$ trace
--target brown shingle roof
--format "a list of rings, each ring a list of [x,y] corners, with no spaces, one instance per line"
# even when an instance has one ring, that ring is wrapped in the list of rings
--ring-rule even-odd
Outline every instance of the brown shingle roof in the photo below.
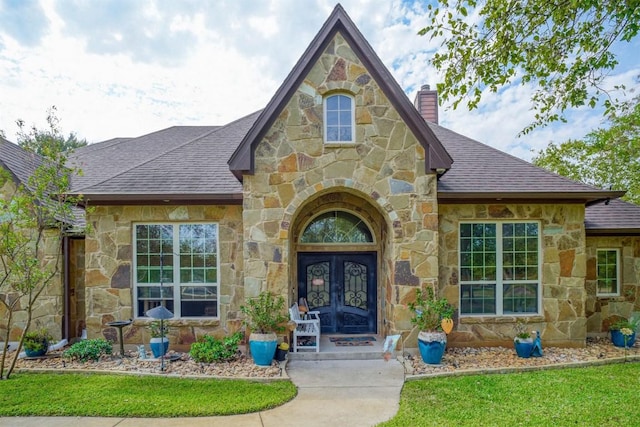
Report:
[[[1,137],[0,138],[0,167],[2,167],[10,173],[17,184],[22,184],[26,185],[30,177],[38,166],[42,164],[42,158],[35,153],[27,151],[15,144]]]
[[[304,53],[247,134],[229,160],[229,168],[241,180],[243,173],[254,173],[254,152],[257,146],[309,72],[338,32],[339,32],[363,64],[420,143],[426,148],[426,170],[432,170],[451,167],[452,159],[426,124],[407,96],[339,3]]]
[[[226,162],[257,117],[257,112],[224,126],[176,126],[136,138],[104,141],[96,147],[82,149],[74,153],[74,161],[83,171],[83,176],[75,177],[73,183],[73,192],[84,196],[88,200],[96,202],[114,202],[164,200],[205,200],[214,201],[231,200],[240,202],[242,193],[242,186],[231,173]]]
[[[438,179],[438,199],[443,200],[487,199],[550,200],[572,200],[585,202],[622,196],[624,192],[607,191],[569,179],[545,170],[499,150],[435,124],[428,124],[454,159],[453,167]]]
[[[609,203],[602,202],[587,206],[585,214],[585,227],[588,235],[640,235],[640,206],[619,199],[609,200]]]

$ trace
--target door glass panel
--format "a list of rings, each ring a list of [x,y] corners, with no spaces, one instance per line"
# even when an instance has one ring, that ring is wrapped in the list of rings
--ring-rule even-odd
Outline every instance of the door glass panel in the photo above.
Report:
[[[311,310],[330,305],[330,263],[327,261],[309,265],[306,268],[307,302]]]
[[[343,263],[344,269],[344,305],[361,309],[363,310],[367,310],[367,265],[348,261]]]
[[[372,234],[367,225],[358,217],[349,213],[341,211],[331,211],[317,216],[305,229],[300,239],[300,243],[369,243],[373,242]]]

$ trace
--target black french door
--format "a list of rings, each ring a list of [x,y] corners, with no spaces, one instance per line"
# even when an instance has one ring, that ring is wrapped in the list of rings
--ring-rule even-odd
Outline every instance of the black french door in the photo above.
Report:
[[[322,333],[342,333],[346,334],[375,333],[377,318],[376,252],[360,252],[356,253],[344,252],[326,253],[298,253],[298,296],[306,298],[311,310],[316,310],[320,312]]]

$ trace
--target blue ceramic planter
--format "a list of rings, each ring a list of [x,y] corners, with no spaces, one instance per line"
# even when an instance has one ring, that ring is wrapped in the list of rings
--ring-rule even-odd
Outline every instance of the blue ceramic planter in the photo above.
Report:
[[[249,340],[250,351],[252,356],[255,364],[259,366],[270,366],[274,357],[276,350],[277,344],[277,340],[271,341],[263,341]]]
[[[161,338],[152,338],[150,341],[150,347],[154,357],[157,358],[164,356],[168,352],[169,344],[169,340],[166,336],[163,343]]]
[[[531,356],[534,346],[534,344],[532,340],[527,340],[529,341],[514,341],[514,345],[516,352],[518,356],[524,358],[528,358]]]
[[[625,348],[625,336],[618,330],[611,330],[611,340],[614,346]],[[634,332],[633,334],[627,337],[627,347],[630,347],[634,345],[636,338],[636,333]]]
[[[420,332],[418,339],[418,348],[423,361],[428,364],[440,364],[446,347],[446,334],[442,333],[432,333]]]

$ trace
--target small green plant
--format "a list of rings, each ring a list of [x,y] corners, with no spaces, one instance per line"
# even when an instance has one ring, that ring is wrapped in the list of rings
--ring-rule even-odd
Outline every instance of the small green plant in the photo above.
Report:
[[[150,334],[152,338],[156,338],[167,337],[170,329],[169,325],[165,322],[161,322],[160,320],[155,320],[149,323],[149,328]]]
[[[617,321],[610,326],[609,330],[616,330],[629,329],[633,332],[637,332],[640,326],[640,313],[633,313],[628,320],[624,318]]]
[[[112,343],[104,339],[99,338],[97,339],[91,339],[80,341],[74,344],[68,349],[63,352],[63,357],[73,360],[79,360],[84,362],[90,360],[98,361],[103,354],[112,354]]]
[[[204,363],[224,362],[234,359],[238,354],[238,347],[243,335],[240,331],[230,336],[220,339],[207,335],[202,336],[198,341],[192,344],[189,353],[192,359],[197,362]]]
[[[262,292],[258,297],[247,301],[247,304],[240,307],[241,312],[245,315],[244,324],[253,332],[263,334],[274,332],[280,332],[284,331],[284,324],[289,318],[283,314],[285,303],[283,296],[277,296],[270,292]]]
[[[34,352],[39,352],[48,348],[49,343],[53,338],[49,333],[46,328],[42,328],[25,333],[24,338],[23,345],[24,349]]]
[[[519,342],[520,340],[524,340],[531,339],[531,334],[527,329],[527,325],[523,322],[520,319],[516,324],[514,328],[516,332],[516,336],[514,337],[514,341]]]
[[[453,306],[444,298],[436,299],[432,288],[428,287],[425,292],[421,289],[416,289],[416,297],[415,301],[409,304],[409,308],[415,313],[411,321],[415,325],[422,331],[429,332],[442,331],[441,323],[443,319],[448,319],[452,318],[454,310]]]

